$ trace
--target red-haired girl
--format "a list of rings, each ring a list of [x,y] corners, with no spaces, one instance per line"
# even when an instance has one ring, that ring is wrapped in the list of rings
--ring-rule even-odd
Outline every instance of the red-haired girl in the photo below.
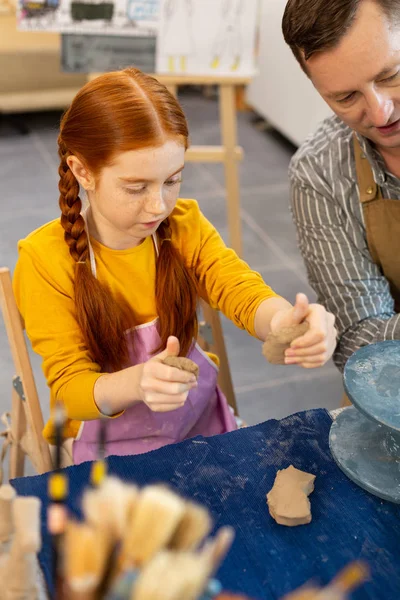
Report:
[[[309,368],[322,365],[331,357],[335,344],[334,318],[319,305],[309,305],[306,296],[299,295],[295,307],[277,295],[224,242],[199,209],[197,201],[178,198],[188,136],[187,121],[176,99],[155,79],[133,68],[100,76],[82,88],[63,117],[58,140],[60,160],[59,179],[61,217],[36,230],[19,243],[19,257],[14,276],[15,296],[33,348],[43,359],[43,368],[51,393],[51,402],[63,401],[68,417],[66,432],[71,441],[74,464],[95,458],[100,416],[109,416],[107,454],[137,454],[200,434],[206,436],[235,430],[236,422],[217,384],[217,368],[213,357],[203,352],[194,341],[197,333],[196,305],[200,296],[219,309],[237,325],[263,341],[269,331],[307,320],[311,326],[287,361]],[[188,356],[200,366],[199,378],[161,362],[167,354]],[[53,428],[50,420],[43,434],[52,443]],[[82,210],[80,189],[85,190],[89,208]]]

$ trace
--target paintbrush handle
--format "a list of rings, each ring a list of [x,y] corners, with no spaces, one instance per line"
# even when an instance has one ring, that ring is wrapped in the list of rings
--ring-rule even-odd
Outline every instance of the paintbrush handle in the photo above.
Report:
[[[317,600],[345,600],[352,591],[364,583],[368,578],[369,574],[369,570],[366,564],[360,561],[355,561],[343,569],[332,582],[317,595]]]
[[[60,471],[56,471],[50,474],[48,482],[48,493],[49,497],[52,502],[48,507],[47,516],[47,524],[48,530],[51,535],[52,553],[52,563],[53,583],[55,590],[59,589],[61,573],[60,572],[60,550],[67,521],[67,509],[65,505],[65,501],[68,493],[68,481],[64,472]],[[59,594],[56,590],[53,597],[59,599]]]
[[[367,580],[369,576],[369,570],[367,565],[361,561],[355,561],[343,569],[332,582],[331,585],[333,588],[343,592],[343,593],[348,594]]]

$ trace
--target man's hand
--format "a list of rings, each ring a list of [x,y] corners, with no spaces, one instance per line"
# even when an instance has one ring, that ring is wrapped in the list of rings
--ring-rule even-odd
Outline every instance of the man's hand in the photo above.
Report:
[[[285,352],[285,364],[297,364],[305,368],[314,368],[322,366],[331,358],[336,346],[337,331],[334,325],[335,320],[334,316],[326,311],[324,307],[318,304],[309,304],[308,299],[304,294],[297,294],[295,306],[289,309],[279,311],[272,317],[271,324],[271,332],[275,333],[281,329],[297,325],[305,321],[309,323],[309,330],[302,336],[293,341],[290,348]]]

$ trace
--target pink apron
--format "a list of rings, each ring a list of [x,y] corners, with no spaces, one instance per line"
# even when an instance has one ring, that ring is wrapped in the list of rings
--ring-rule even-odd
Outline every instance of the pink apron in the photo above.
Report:
[[[208,436],[224,433],[237,429],[236,421],[232,411],[217,384],[218,368],[208,355],[195,342],[187,356],[198,364],[200,369],[197,388],[190,390],[184,406],[174,411],[163,413],[152,412],[142,401],[129,408],[119,417],[107,421],[107,455],[128,455],[144,453],[161,447],[168,444],[179,442],[197,435]],[[152,358],[152,352],[160,343],[158,328],[158,318],[152,322],[137,327],[125,332],[131,347],[129,354],[131,365],[139,364]],[[73,463],[77,464],[97,458],[100,420],[84,421],[73,444]],[[96,277],[96,267],[92,248],[89,247],[92,272]],[[152,237],[158,254],[156,237]],[[132,347],[134,341],[134,353]]]

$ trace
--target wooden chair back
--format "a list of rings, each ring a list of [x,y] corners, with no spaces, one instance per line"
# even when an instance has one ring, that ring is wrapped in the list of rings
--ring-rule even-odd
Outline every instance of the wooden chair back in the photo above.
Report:
[[[9,478],[24,476],[24,469],[25,457],[28,456],[36,470],[40,474],[52,470],[53,466],[48,445],[41,434],[44,426],[43,417],[24,334],[22,321],[14,297],[9,269],[0,267],[0,302],[7,335],[14,365],[15,373],[11,383],[12,400],[11,405],[11,422],[10,427],[6,434],[7,439],[5,443],[10,443],[10,459]]]

